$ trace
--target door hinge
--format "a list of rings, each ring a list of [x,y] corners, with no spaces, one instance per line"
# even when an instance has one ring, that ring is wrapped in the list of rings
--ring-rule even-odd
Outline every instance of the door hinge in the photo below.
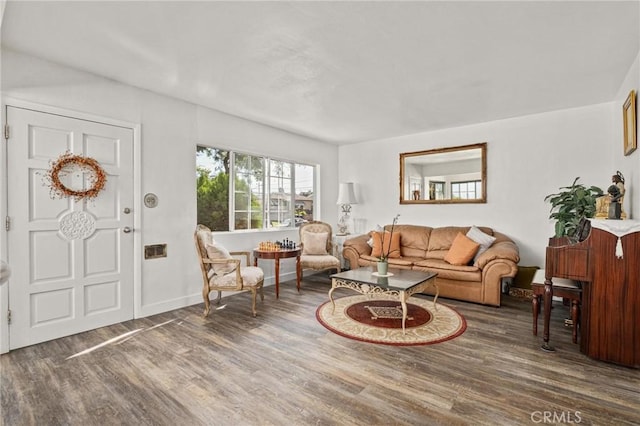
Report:
[[[8,216],[6,216],[5,223],[5,227],[6,231],[9,231],[10,229],[10,217]]]
[[[12,318],[12,311],[9,309],[7,313],[7,318],[8,324],[11,324]]]
[[[10,129],[9,125],[5,125],[4,128],[4,136],[7,141],[10,137]]]

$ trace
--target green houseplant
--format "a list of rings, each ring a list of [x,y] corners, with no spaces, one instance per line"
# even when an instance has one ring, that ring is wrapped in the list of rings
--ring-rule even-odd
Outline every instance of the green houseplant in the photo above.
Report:
[[[580,220],[584,217],[589,218],[594,217],[596,210],[596,199],[604,195],[601,188],[594,186],[587,187],[577,183],[580,178],[576,177],[571,186],[560,187],[560,192],[546,196],[545,201],[551,202],[551,213],[549,218],[556,220],[555,227],[555,237],[573,237],[579,224]]]

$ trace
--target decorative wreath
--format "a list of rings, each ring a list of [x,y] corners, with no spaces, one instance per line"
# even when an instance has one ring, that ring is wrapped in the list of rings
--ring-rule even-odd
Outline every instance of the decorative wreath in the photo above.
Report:
[[[72,197],[77,201],[84,199],[94,199],[103,190],[106,183],[106,174],[104,170],[95,159],[66,152],[60,156],[57,160],[51,162],[51,168],[47,171],[46,179],[49,183],[50,187],[50,194],[52,198]],[[88,173],[89,188],[85,190],[76,190],[69,188],[62,183],[60,177],[69,173],[67,166],[74,166],[84,173]]]

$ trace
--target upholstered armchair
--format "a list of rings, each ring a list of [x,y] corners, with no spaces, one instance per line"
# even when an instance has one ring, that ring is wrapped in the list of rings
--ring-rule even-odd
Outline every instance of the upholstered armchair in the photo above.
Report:
[[[341,271],[341,264],[340,260],[331,254],[333,252],[332,229],[330,225],[326,223],[318,221],[313,221],[305,223],[299,228],[300,242],[302,246],[302,251],[300,261],[301,274],[306,269],[311,269],[317,271],[331,269],[336,269],[336,273]]]
[[[205,305],[204,316],[208,316],[210,309],[209,292],[214,291],[218,292],[216,303],[220,303],[222,291],[250,291],[252,295],[252,313],[255,318],[257,314],[256,307],[256,299],[258,292],[264,301],[263,289],[264,275],[260,267],[249,266],[249,252],[229,252],[222,246],[214,241],[211,231],[208,227],[198,224],[194,236],[203,279],[203,288],[202,293]],[[240,260],[232,256],[245,256],[246,266],[242,266]]]

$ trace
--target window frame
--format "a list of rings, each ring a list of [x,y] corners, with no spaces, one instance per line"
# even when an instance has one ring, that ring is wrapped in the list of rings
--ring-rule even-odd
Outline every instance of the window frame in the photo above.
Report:
[[[465,199],[463,200],[471,199],[478,199],[478,191],[480,191],[480,196],[482,192],[482,180],[473,179],[472,180],[454,181],[450,182],[451,198],[454,199]],[[467,185],[467,189],[469,186],[469,184],[473,184],[474,191],[473,192],[475,196],[474,198],[468,198],[470,191],[464,191],[467,196],[466,198],[457,198],[453,195],[456,193],[454,190],[454,185],[458,185],[459,187],[462,185]],[[461,191],[458,190],[457,192],[460,196]]]
[[[315,220],[318,210],[318,165],[295,161],[262,154],[251,153],[222,146],[213,146],[206,144],[196,143],[196,156],[199,147],[229,152],[229,162],[228,213],[228,230],[220,230],[215,232],[261,232],[296,228],[296,194],[301,190],[296,187],[296,168],[300,166],[305,167],[310,167],[312,205],[311,217]],[[261,207],[262,227],[251,228],[251,209],[249,209],[249,220],[247,229],[236,229],[236,179],[237,165],[236,158],[237,154],[262,159],[263,169],[261,185],[262,193],[260,199]],[[291,189],[288,199],[289,206],[286,214],[291,218],[288,226],[272,226],[271,211],[270,203],[272,190],[271,183],[272,178],[280,178],[271,174],[272,161],[289,164],[291,169],[290,177]],[[253,194],[249,184],[249,198]],[[196,158],[196,170],[199,165]]]

